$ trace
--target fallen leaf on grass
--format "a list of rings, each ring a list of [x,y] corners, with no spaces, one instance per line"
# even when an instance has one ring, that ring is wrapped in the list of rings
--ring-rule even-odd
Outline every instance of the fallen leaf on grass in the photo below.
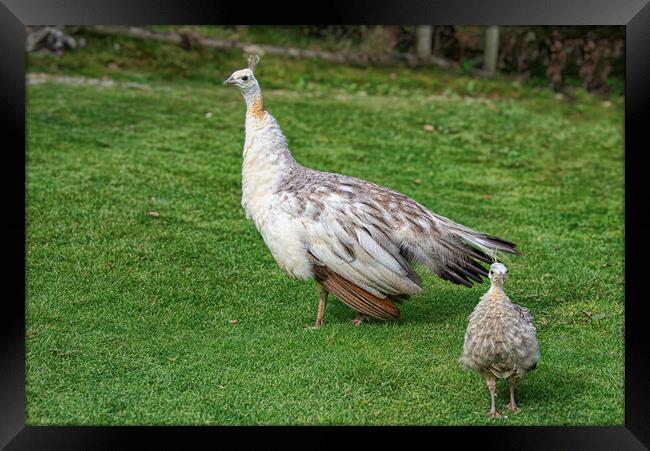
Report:
[[[238,323],[238,320],[231,320],[229,321],[231,325],[232,323],[233,325]]]
[[[611,313],[597,313],[599,314],[594,314],[591,318],[592,321],[596,321],[607,318],[614,315]]]

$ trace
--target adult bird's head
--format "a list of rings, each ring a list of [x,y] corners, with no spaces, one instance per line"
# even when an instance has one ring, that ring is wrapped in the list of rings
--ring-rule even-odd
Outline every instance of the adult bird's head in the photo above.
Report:
[[[489,275],[490,281],[491,279],[492,284],[497,286],[502,287],[506,278],[507,274],[507,268],[502,264],[497,262],[492,264],[490,268]]]
[[[235,71],[229,78],[224,81],[224,84],[238,86],[245,95],[248,92],[259,90],[259,86],[255,78],[254,73],[255,66],[256,66],[260,59],[258,55],[251,55],[248,60],[249,64],[247,68]]]

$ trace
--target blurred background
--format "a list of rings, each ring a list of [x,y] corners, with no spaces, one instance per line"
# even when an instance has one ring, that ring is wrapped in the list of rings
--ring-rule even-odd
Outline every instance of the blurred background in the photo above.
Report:
[[[515,76],[533,85],[547,86],[556,91],[569,92],[577,86],[591,92],[624,94],[624,28],[620,26],[595,27],[521,26],[341,26],[243,26],[171,26],[125,27],[29,27],[28,51],[62,53],[69,50],[84,48],[87,34],[122,35],[157,41],[175,42],[190,51],[200,48],[246,48],[257,45],[257,52],[304,58],[318,58],[328,61],[355,65],[402,66],[436,66],[466,75],[485,77],[499,73]]]

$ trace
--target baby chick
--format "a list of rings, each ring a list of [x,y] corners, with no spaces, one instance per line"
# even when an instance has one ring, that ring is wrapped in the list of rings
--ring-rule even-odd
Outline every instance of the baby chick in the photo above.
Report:
[[[508,271],[502,263],[493,263],[489,272],[492,287],[482,296],[480,301],[468,318],[469,323],[466,332],[461,363],[465,368],[474,370],[484,377],[491,394],[491,408],[489,416],[494,417],[500,416],[495,406],[496,386],[496,378],[508,379],[510,391],[510,402],[506,408],[517,413],[520,409],[515,405],[514,390],[515,384],[529,372],[535,368],[540,355],[533,318],[528,309],[512,303],[503,290],[503,285]]]

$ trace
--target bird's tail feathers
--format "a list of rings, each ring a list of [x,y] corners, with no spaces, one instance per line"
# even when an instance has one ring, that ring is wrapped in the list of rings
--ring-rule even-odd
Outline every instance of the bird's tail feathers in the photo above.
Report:
[[[475,283],[482,283],[482,277],[488,277],[488,270],[482,263],[489,265],[499,260],[499,253],[508,253],[516,255],[522,255],[514,243],[464,227],[449,220],[443,219],[440,229],[442,233],[438,236],[429,240],[421,240],[404,243],[402,247],[404,254],[409,260],[419,262],[443,279],[472,288]]]
[[[520,251],[516,249],[516,244],[512,242],[504,240],[500,238],[482,233],[473,231],[469,232],[462,231],[459,236],[466,244],[480,251],[485,256],[490,259],[490,261],[482,260],[486,263],[495,263],[498,259],[498,253],[500,252],[513,254],[519,256],[523,255]]]

